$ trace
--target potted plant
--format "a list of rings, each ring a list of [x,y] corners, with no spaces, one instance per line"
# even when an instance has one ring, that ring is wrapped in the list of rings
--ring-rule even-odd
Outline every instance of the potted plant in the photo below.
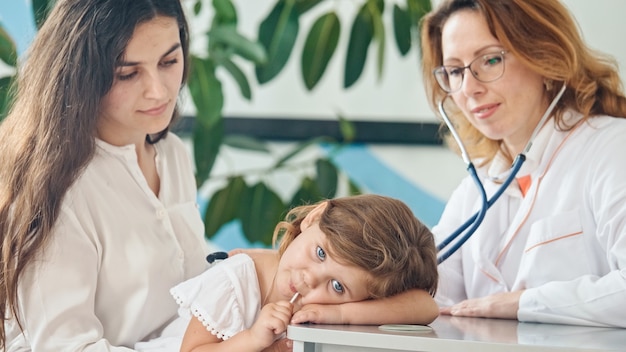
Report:
[[[208,40],[206,54],[192,55],[188,87],[196,112],[190,134],[193,144],[197,186],[201,187],[208,180],[221,147],[225,145],[265,153],[272,153],[265,142],[250,137],[227,135],[224,130],[224,117],[222,113],[225,98],[221,79],[215,72],[222,68],[237,85],[242,96],[251,100],[253,95],[249,79],[240,63],[253,66],[255,79],[262,85],[271,81],[279,75],[288,61],[293,55],[296,41],[303,40],[304,44],[300,57],[301,76],[307,90],[313,90],[324,74],[328,64],[337,52],[342,25],[336,10],[331,9],[315,15],[311,10],[330,0],[275,0],[271,10],[259,24],[257,38],[249,39],[238,31],[238,13],[236,5],[232,0],[182,0],[191,10],[190,16],[197,16],[209,5],[212,15],[206,36]],[[265,174],[293,166],[291,162],[309,147],[322,143],[328,144],[330,152],[307,161],[315,170],[315,175],[302,178],[296,191],[284,200],[262,180],[249,184],[243,174],[227,175],[225,185],[211,195],[204,217],[207,238],[213,237],[225,223],[235,220],[241,221],[243,233],[250,242],[259,242],[270,245],[274,224],[294,205],[336,196],[340,170],[333,164],[333,155],[345,144],[351,142],[355,135],[355,128],[346,118],[338,117],[342,140],[333,140],[324,136],[313,136],[308,140],[298,143],[282,155],[277,156],[277,162],[266,169],[255,171]],[[349,25],[349,36],[344,67],[343,88],[348,90],[361,77],[371,46],[375,46],[377,75],[383,75],[387,37],[392,37],[401,56],[417,46],[419,23],[423,15],[431,9],[431,0],[405,0],[402,5],[396,2],[380,0],[363,0],[354,4],[359,7]],[[11,66],[15,66],[17,55],[14,42],[0,24],[0,59]],[[33,14],[38,29],[55,0],[32,0]],[[10,97],[8,91],[11,77],[0,78],[0,118],[4,116]],[[315,16],[313,24],[306,33],[301,33],[301,20],[307,16]],[[360,193],[359,188],[348,179],[350,193]],[[392,28],[385,28],[384,16],[391,16]]]

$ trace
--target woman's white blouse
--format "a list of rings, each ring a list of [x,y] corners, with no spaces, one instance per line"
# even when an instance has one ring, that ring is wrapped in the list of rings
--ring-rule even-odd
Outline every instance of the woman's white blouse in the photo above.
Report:
[[[155,144],[157,168],[160,178],[160,190],[158,198],[150,189],[138,165],[134,146],[115,147],[97,139],[96,155],[66,195],[51,238],[42,255],[36,258],[20,280],[19,293],[21,320],[25,331],[23,336],[14,321],[9,321],[7,351],[130,351],[136,342],[156,337],[163,327],[177,316],[177,306],[168,292],[171,287],[204,271],[207,266],[204,258],[207,253],[203,224],[196,203],[196,189],[192,166],[185,146],[177,136],[171,134]]]
[[[515,181],[489,210],[481,226],[460,250],[440,265],[440,281],[437,301],[442,305],[450,305],[465,299],[482,297],[496,293],[524,290],[519,303],[518,319],[522,321],[626,327],[626,261],[626,118],[594,117],[571,131],[559,131],[551,121],[541,130],[518,177],[530,174],[531,186],[523,197]],[[439,242],[481,207],[474,182],[467,177],[453,194],[444,211],[439,223],[433,230]],[[500,185],[488,179],[482,169],[484,184],[488,195],[493,194]],[[581,116],[572,114],[569,121],[576,121]],[[488,172],[492,177],[496,173],[493,166]]]

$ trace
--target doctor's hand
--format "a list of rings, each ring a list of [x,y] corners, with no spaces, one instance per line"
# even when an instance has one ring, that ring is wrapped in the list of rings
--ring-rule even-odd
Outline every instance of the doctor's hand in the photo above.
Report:
[[[514,292],[500,293],[480,298],[466,300],[449,307],[444,307],[439,310],[441,314],[456,316],[481,317],[491,318],[512,319],[517,319],[517,314],[519,307],[519,303],[520,297],[523,291],[516,291]]]

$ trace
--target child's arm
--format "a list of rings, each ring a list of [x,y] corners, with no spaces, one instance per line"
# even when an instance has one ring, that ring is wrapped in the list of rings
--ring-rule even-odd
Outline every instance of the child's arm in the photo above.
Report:
[[[286,332],[292,313],[292,304],[285,302],[271,303],[264,306],[258,318],[251,328],[242,331],[227,340],[223,340],[210,333],[196,317],[192,318],[184,335],[180,351],[185,352],[220,351],[228,352],[232,351],[251,352],[259,352],[270,346],[279,335]]]
[[[426,325],[435,320],[439,314],[439,309],[436,303],[429,293],[423,290],[414,289],[391,297],[378,299],[332,305],[323,305],[313,304],[304,306],[292,316],[291,323],[295,324],[308,322],[322,324],[367,324],[371,325],[390,324],[415,324]]]
[[[295,324],[308,322],[322,324],[367,324],[371,325],[392,324],[417,324],[424,325],[429,324],[439,316],[439,308],[429,293],[423,290],[415,289],[404,292],[392,297],[358,302],[354,302],[335,305],[323,305],[313,304],[304,306],[301,310],[297,311],[290,322]],[[229,256],[239,253],[251,253],[273,251],[268,249],[236,249],[229,252]]]

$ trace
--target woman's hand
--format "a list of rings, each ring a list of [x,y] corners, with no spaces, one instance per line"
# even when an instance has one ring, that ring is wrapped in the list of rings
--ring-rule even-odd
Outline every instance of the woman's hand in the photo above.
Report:
[[[444,307],[439,310],[441,314],[456,316],[481,317],[491,318],[512,319],[517,319],[517,314],[519,307],[519,303],[520,297],[523,291],[516,291],[514,292],[500,293],[480,298],[466,300],[449,307]]]

